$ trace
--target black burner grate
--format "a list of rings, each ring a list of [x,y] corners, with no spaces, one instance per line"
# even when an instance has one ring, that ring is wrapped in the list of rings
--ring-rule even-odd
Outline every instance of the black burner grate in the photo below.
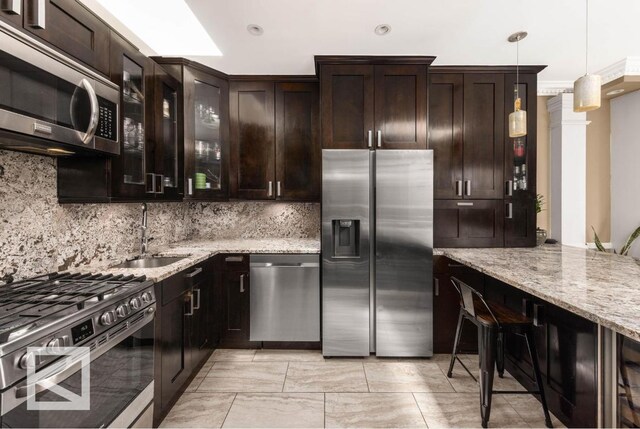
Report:
[[[54,273],[10,284],[0,288],[0,334],[25,328],[42,318],[81,310],[89,303],[103,301],[107,296],[117,295],[120,290],[129,288],[145,281],[145,277],[119,275]]]

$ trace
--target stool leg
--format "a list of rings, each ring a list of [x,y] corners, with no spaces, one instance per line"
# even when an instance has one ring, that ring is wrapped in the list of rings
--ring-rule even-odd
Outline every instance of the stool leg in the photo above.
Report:
[[[553,427],[548,408],[545,395],[544,388],[539,366],[537,351],[532,331],[528,330],[525,336],[526,341],[531,360],[533,364],[534,373],[542,404],[545,418],[545,423],[548,428],[552,428]]]
[[[498,376],[503,379],[504,373],[504,355],[505,341],[504,332],[499,332],[497,339],[497,353],[496,360]]]
[[[479,382],[480,388],[481,414],[483,428],[487,428],[490,417],[492,397],[493,383],[496,360],[497,344],[497,334],[496,329],[488,327],[482,326],[478,330],[478,342],[480,362],[480,378]]]
[[[457,352],[461,335],[463,323],[464,322],[463,317],[463,313],[462,309],[460,309],[458,321],[456,331],[453,350],[450,361],[449,369],[447,373],[447,378],[452,378],[452,372],[457,354]]]

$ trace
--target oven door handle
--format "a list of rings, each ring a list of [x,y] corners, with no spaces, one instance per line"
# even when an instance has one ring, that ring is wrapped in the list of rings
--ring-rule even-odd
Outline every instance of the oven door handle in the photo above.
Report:
[[[64,369],[54,374],[36,382],[31,385],[20,386],[15,388],[15,398],[24,398],[28,396],[29,390],[33,389],[33,394],[37,394],[47,390],[63,381],[81,369],[84,359],[87,354],[83,354],[81,358],[76,360],[69,365],[65,365]]]

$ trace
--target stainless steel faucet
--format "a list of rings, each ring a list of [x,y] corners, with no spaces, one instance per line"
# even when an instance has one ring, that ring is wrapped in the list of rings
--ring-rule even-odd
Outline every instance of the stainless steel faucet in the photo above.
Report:
[[[149,242],[154,238],[147,236],[148,221],[147,218],[147,204],[143,202],[142,207],[142,217],[141,232],[140,255],[143,258],[147,256]]]

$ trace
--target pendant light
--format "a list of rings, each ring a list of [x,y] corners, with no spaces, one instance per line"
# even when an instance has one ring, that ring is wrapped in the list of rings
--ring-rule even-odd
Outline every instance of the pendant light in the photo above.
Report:
[[[514,90],[514,111],[509,114],[509,137],[514,138],[525,136],[527,133],[527,115],[526,111],[521,109],[521,100],[519,96],[519,41],[523,39],[527,36],[528,32],[520,31],[509,36],[508,41],[512,43],[516,43],[517,51],[516,74],[516,84]]]
[[[601,76],[597,75],[592,75],[588,73],[588,44],[589,38],[588,23],[589,25],[588,15],[589,5],[588,0],[585,0],[586,8],[586,22],[585,55],[585,75],[581,77],[574,82],[574,112],[586,112],[600,108],[601,104]]]

